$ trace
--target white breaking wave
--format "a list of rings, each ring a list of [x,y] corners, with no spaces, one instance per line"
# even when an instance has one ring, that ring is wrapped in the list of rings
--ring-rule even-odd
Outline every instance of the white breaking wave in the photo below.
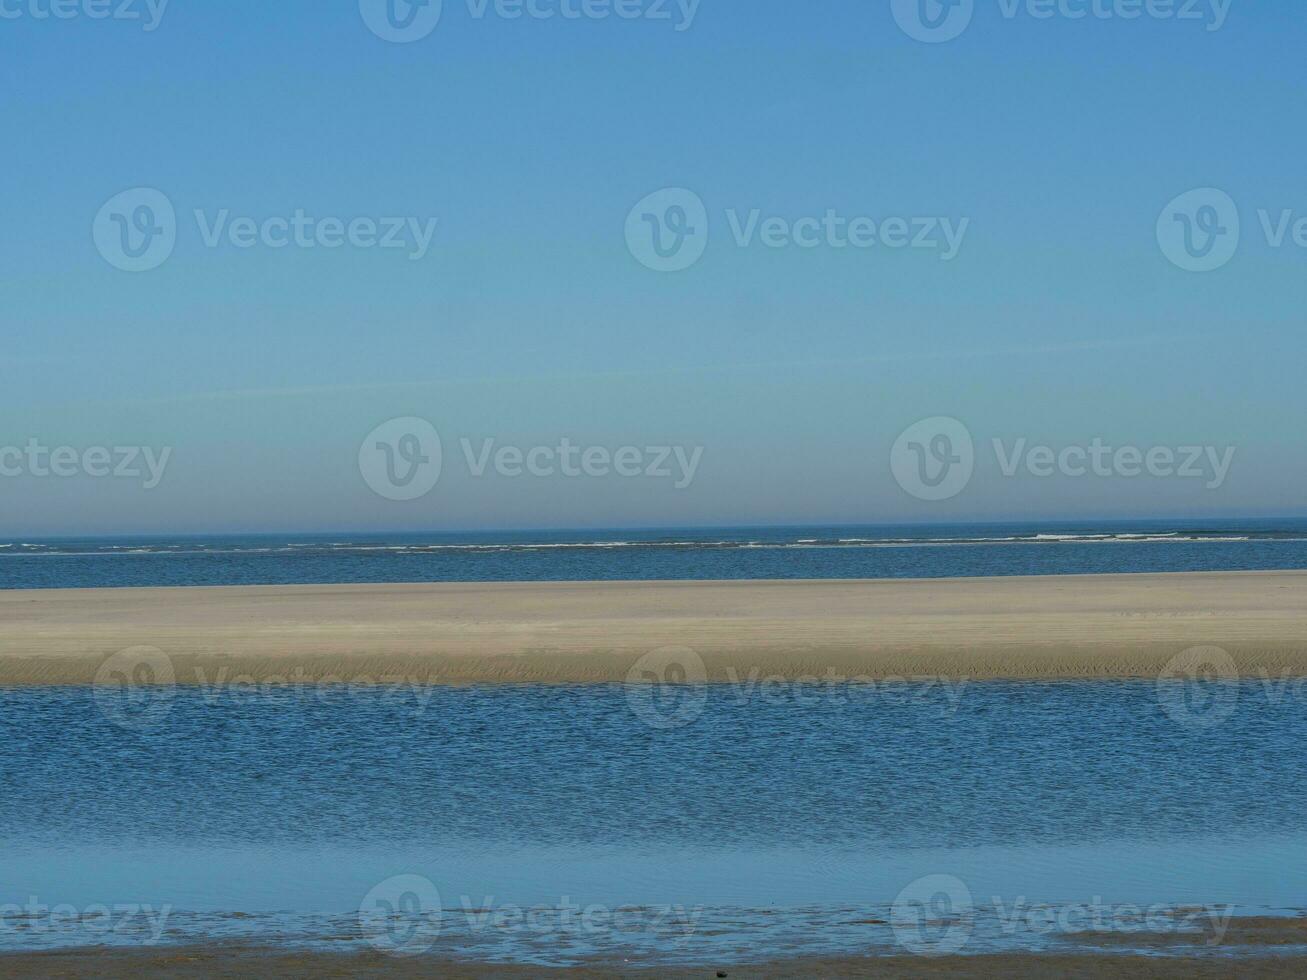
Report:
[[[1161,531],[1155,532],[1045,532],[988,536],[796,538],[792,540],[728,539],[627,540],[529,541],[424,543],[324,542],[290,542],[276,545],[205,547],[192,545],[108,544],[96,547],[81,541],[75,546],[42,543],[0,543],[0,557],[109,557],[235,555],[283,555],[311,556],[314,550],[324,555],[375,553],[414,555],[449,553],[495,553],[559,551],[667,549],[692,550],[751,550],[982,547],[986,546],[1191,543],[1304,542],[1307,538],[1266,534]]]

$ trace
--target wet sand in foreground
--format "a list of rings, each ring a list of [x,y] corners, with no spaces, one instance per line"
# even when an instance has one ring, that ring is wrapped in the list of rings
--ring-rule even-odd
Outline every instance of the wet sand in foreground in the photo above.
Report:
[[[1154,980],[1182,980],[1236,976],[1248,978],[1296,978],[1307,975],[1307,956],[1184,957],[1094,954],[1010,954],[936,958],[904,956],[800,960],[750,966],[627,969],[618,964],[581,968],[552,968],[392,958],[377,954],[343,955],[204,948],[116,952],[88,950],[51,953],[0,955],[0,977],[51,977],[138,980],[145,978],[243,978],[253,976],[296,978],[344,977],[393,978],[443,977],[458,980],[497,978],[508,980],[555,976],[559,980],[610,978],[696,980],[726,976],[734,980],[758,980],[794,977],[887,978],[953,977],[1034,979],[1039,978],[1150,978]]]
[[[607,683],[645,676],[671,661],[691,679],[728,681],[744,678],[835,679],[940,676],[980,679],[1150,678],[1197,663],[1211,672],[1235,671],[1246,677],[1307,676],[1307,571],[850,581],[474,583],[0,591],[0,685],[90,684],[112,654],[142,645],[162,650],[178,684],[218,680],[373,683]],[[1174,660],[1191,647],[1219,646],[1220,652]],[[693,654],[675,650],[640,659],[664,647],[689,647]]]

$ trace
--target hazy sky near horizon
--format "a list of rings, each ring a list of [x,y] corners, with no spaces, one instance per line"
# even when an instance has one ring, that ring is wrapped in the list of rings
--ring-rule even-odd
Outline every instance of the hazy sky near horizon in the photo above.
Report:
[[[1295,5],[1206,0],[975,0],[954,10],[923,2],[961,34],[939,44],[910,36],[917,0],[827,3],[618,0],[630,18],[561,15],[614,9],[605,0],[535,0],[536,16],[478,0],[445,0],[429,34],[413,36],[435,8],[364,2],[68,3],[66,19],[47,16],[51,0],[0,0],[0,127],[6,135],[0,246],[0,535],[922,521],[1028,518],[1306,514],[1307,223],[1304,49],[1307,20]],[[937,501],[890,464],[927,467],[957,460],[958,429],[899,440],[909,426],[937,416],[957,420],[973,443],[974,473]],[[378,426],[408,417],[427,419],[441,438],[439,481],[421,497],[397,500],[430,444]],[[169,451],[160,478],[100,475],[99,446]],[[176,244],[153,268],[125,272],[131,246],[160,230]],[[1079,465],[1093,444],[1155,452],[1151,474],[1125,458],[1103,457],[1104,473]],[[27,447],[74,450],[69,476],[46,475]],[[564,475],[561,441],[596,452],[580,475]],[[141,213],[137,187],[157,192],[174,211]],[[536,476],[513,463],[539,446]],[[612,473],[620,447],[639,476]],[[1179,196],[1201,187],[1211,193],[1164,213]],[[1204,450],[1188,476],[1179,471],[1190,446]],[[658,269],[674,245],[680,271]]]

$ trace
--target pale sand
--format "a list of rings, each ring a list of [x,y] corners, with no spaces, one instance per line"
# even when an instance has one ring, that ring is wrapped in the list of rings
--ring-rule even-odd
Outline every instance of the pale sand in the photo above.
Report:
[[[476,683],[505,682],[586,683],[623,681],[642,655],[665,646],[690,646],[703,660],[708,680],[942,676],[973,679],[1153,678],[1187,647],[1223,647],[1242,676],[1307,676],[1307,571],[1276,572],[1024,577],[931,580],[358,585],[20,591],[0,592],[0,685],[89,684],[109,655],[133,646],[155,646],[170,656],[178,683],[211,683],[217,676],[263,679]]]

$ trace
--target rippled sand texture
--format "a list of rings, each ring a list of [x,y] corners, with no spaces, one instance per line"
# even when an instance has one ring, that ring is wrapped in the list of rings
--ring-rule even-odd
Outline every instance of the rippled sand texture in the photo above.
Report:
[[[579,683],[624,681],[630,677],[725,681],[751,675],[824,678],[944,676],[972,678],[1152,678],[1163,672],[1281,678],[1307,675],[1307,571],[932,579],[928,580],[359,585],[0,591],[0,685],[87,684],[118,651],[148,645],[165,653],[169,667],[142,675],[183,684],[211,682],[217,670],[258,680],[282,677],[292,682]],[[1218,651],[1183,652],[1206,645]]]

